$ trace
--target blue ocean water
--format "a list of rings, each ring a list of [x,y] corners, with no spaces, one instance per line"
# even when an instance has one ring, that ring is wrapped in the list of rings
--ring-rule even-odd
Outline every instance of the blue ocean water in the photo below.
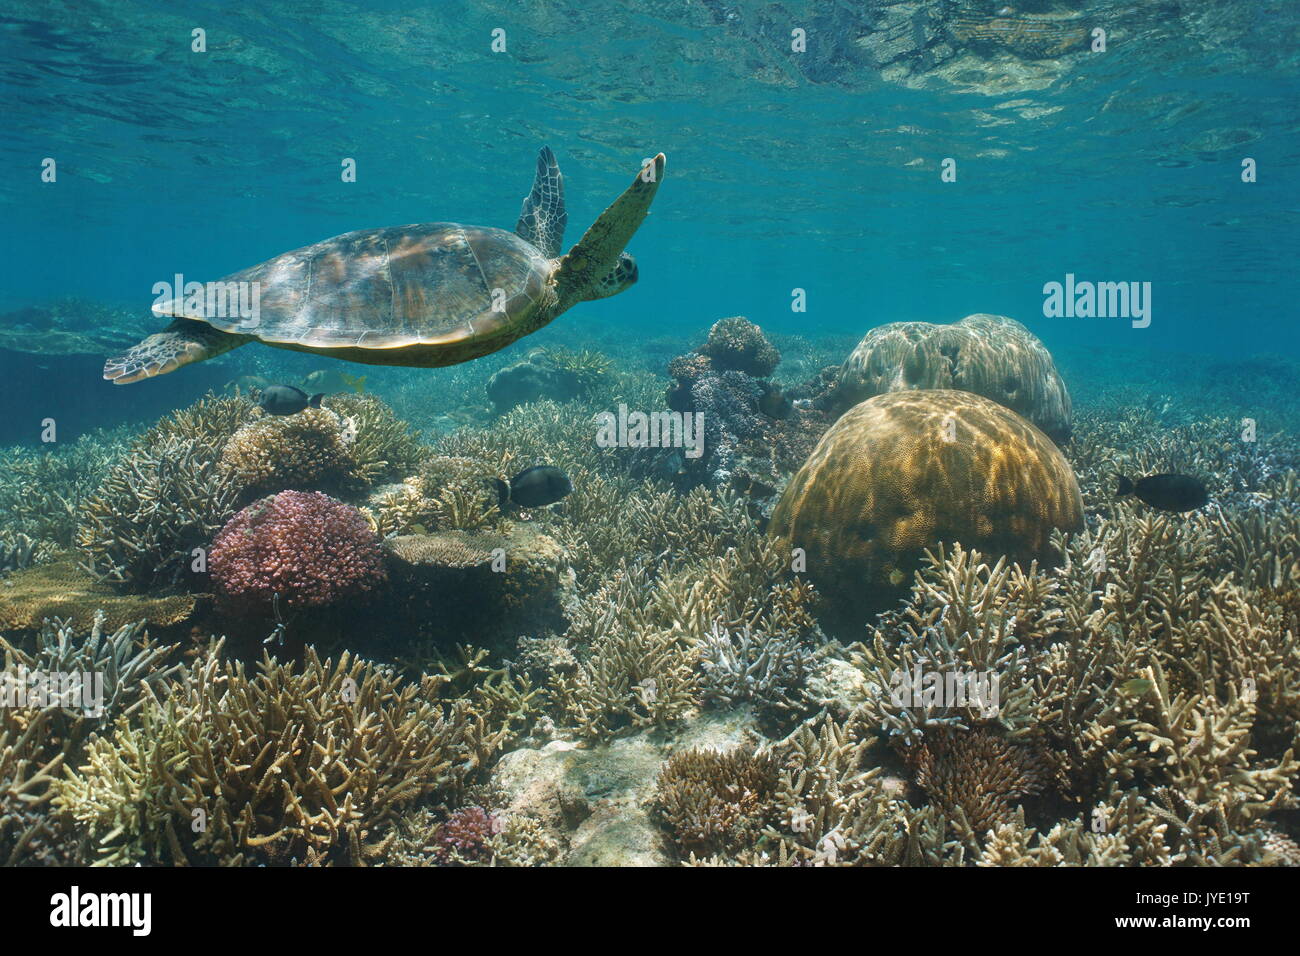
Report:
[[[650,154],[668,154],[668,183],[632,248],[642,264],[640,289],[562,320],[639,329],[702,326],[722,315],[743,314],[775,331],[861,331],[897,319],[951,320],[982,310],[1024,320],[1047,343],[1245,353],[1295,350],[1300,10],[1293,2],[1039,3],[1042,11],[1108,30],[1108,48],[1047,67],[1013,58],[894,79],[873,68],[863,40],[897,3],[553,3],[520,9],[512,3],[291,3],[260,14],[230,4],[18,2],[0,20],[7,133],[3,145],[0,308],[68,294],[149,306],[151,284],[175,273],[206,280],[351,229],[440,219],[512,227],[538,145],[551,144],[567,177],[572,242]],[[1082,280],[1151,282],[1153,322],[1140,331],[1121,319],[1044,319],[1042,286],[1070,273]],[[924,8],[993,17],[999,4],[914,4],[919,31]],[[792,53],[784,21],[807,32],[808,53]],[[41,182],[42,158],[58,160],[58,183]],[[340,181],[342,158],[356,159],[357,182]],[[791,312],[792,289],[807,290],[807,313]],[[207,53],[191,52],[194,28],[206,30]],[[1242,160],[1257,162],[1257,182],[1242,183]],[[956,182],[940,181],[943,159],[956,160]],[[492,52],[494,29],[505,30],[506,52]]]

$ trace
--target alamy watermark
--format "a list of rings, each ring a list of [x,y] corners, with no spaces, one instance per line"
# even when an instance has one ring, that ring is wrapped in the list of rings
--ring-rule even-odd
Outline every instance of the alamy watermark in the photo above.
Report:
[[[236,318],[242,328],[256,328],[260,323],[260,282],[237,281],[186,282],[182,274],[175,274],[172,282],[156,282],[151,290],[156,297],[152,307],[154,314],[212,318]]]
[[[59,707],[71,710],[81,709],[88,717],[99,717],[103,715],[104,691],[104,676],[102,672],[80,671],[58,671],[30,670],[21,665],[13,671],[0,671],[0,708],[36,708]]]
[[[629,412],[627,404],[620,404],[617,414],[608,410],[595,416],[598,427],[595,444],[603,448],[683,448],[685,458],[696,459],[702,455],[704,439],[703,425],[704,413],[666,411],[647,413],[637,411]]]
[[[910,671],[897,670],[891,675],[890,700],[896,707],[939,708],[976,707],[985,718],[998,715],[1000,702],[999,675],[989,671],[967,671],[959,670],[946,672],[926,671],[918,664]]]
[[[1111,282],[1076,281],[1074,274],[1067,272],[1064,283],[1052,281],[1043,286],[1044,301],[1042,314],[1048,318],[1131,318],[1133,328],[1147,328],[1151,322],[1152,286],[1151,281]]]

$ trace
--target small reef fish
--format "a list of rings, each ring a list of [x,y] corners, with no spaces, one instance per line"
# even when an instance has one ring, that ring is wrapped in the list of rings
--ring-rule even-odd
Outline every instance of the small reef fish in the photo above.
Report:
[[[230,392],[238,391],[248,394],[259,393],[273,384],[263,376],[254,374],[240,376],[230,381],[224,386],[224,390]]]
[[[505,510],[508,505],[529,508],[540,507],[555,503],[567,496],[572,490],[570,479],[559,468],[548,465],[527,468],[508,481],[499,478],[495,479],[500,509]]]
[[[1152,681],[1142,678],[1135,678],[1127,681],[1120,685],[1120,688],[1124,693],[1140,697],[1147,693],[1153,686]]]
[[[356,376],[337,370],[316,370],[307,375],[303,383],[311,391],[319,390],[326,393],[350,391],[359,394],[364,394],[367,376]]]
[[[1123,475],[1118,478],[1117,496],[1133,494],[1145,503],[1157,509],[1175,512],[1185,512],[1201,508],[1208,502],[1208,493],[1204,484],[1195,477],[1179,474],[1158,474],[1141,478],[1135,482]]]
[[[258,405],[268,414],[280,416],[296,414],[308,407],[319,408],[326,393],[319,393],[311,396],[296,387],[284,385],[272,385],[262,391]]]

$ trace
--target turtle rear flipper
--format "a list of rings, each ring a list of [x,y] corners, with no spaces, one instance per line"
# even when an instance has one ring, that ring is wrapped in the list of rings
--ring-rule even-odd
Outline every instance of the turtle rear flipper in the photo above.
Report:
[[[640,170],[632,183],[618,199],[606,209],[580,240],[562,259],[555,273],[555,280],[563,311],[574,302],[607,296],[619,291],[635,278],[635,263],[621,254],[646,216],[663,178],[666,160],[662,152]]]
[[[186,319],[176,319],[164,330],[148,337],[121,355],[108,359],[104,365],[103,378],[116,384],[127,384],[173,371],[185,365],[215,357],[248,341],[249,337],[222,332],[203,322]]]

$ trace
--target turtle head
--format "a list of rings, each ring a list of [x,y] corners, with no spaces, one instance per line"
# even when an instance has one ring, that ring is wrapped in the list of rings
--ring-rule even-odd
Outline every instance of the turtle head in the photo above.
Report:
[[[635,258],[623,251],[619,256],[614,268],[592,285],[590,299],[608,298],[619,293],[636,283],[638,276],[638,270]]]

